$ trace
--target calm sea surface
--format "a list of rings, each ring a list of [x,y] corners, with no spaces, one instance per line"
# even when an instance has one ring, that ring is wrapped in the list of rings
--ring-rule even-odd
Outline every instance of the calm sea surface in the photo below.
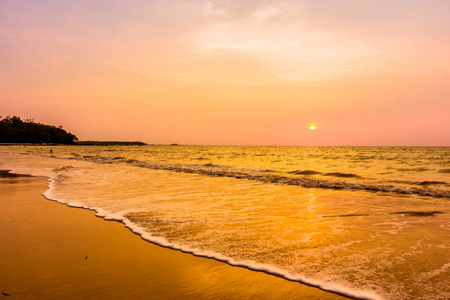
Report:
[[[450,147],[257,147],[195,146],[26,146],[6,146],[0,148],[0,169],[49,177],[49,190],[44,194],[47,198],[75,206],[95,209],[100,216],[123,221],[128,227],[148,240],[166,246],[271,273],[363,299],[450,299]]]

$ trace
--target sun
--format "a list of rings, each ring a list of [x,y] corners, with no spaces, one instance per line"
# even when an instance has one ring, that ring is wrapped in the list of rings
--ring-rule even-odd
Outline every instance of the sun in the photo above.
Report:
[[[317,129],[317,125],[314,123],[310,123],[308,127],[309,127],[310,130],[316,130]]]

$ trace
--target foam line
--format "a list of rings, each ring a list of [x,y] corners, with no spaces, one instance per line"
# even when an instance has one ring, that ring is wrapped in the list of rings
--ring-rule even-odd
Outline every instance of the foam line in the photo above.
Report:
[[[163,170],[212,176],[229,177],[239,179],[245,179],[268,183],[299,186],[310,188],[316,188],[341,190],[363,190],[368,191],[409,195],[427,196],[439,198],[450,198],[450,191],[430,188],[413,186],[414,187],[397,186],[385,184],[362,182],[355,182],[327,179],[312,178],[305,176],[286,176],[269,173],[260,170],[218,165],[170,164],[161,164],[147,163],[142,161],[120,157],[86,156],[82,158],[60,158],[63,159],[73,159],[102,164],[125,163],[129,164],[133,166],[157,170]],[[341,177],[348,177],[350,176],[343,173],[327,173],[329,174],[345,174]],[[356,175],[350,174],[355,179],[360,177]]]
[[[440,198],[450,198],[450,191],[445,190],[431,189],[420,187],[406,187],[383,184],[362,182],[355,182],[327,179],[312,178],[305,176],[286,176],[269,173],[256,169],[248,169],[230,166],[214,165],[209,164],[205,165],[183,164],[161,164],[147,163],[142,161],[120,157],[114,157],[116,158],[97,156],[90,156],[76,159],[102,164],[125,163],[133,166],[157,170],[164,170],[184,173],[188,173],[212,176],[229,177],[239,179],[244,179],[276,184],[291,185],[300,186],[308,188],[336,189],[355,190],[364,190],[368,191],[401,194],[406,194],[435,197]],[[357,175],[351,174],[352,178],[360,178]],[[344,178],[350,176],[340,176]]]
[[[123,223],[126,228],[138,235],[144,240],[157,245],[201,257],[208,258],[227,263],[232,266],[243,267],[253,271],[263,272],[272,275],[284,278],[284,279],[297,282],[318,288],[325,291],[334,293],[357,299],[378,300],[382,300],[382,298],[371,291],[356,290],[334,283],[317,280],[312,280],[300,275],[294,275],[288,272],[266,264],[262,264],[251,261],[237,261],[231,258],[215,252],[203,251],[187,246],[171,243],[161,237],[154,237],[143,228],[135,224],[120,213],[111,213],[99,207],[94,207],[85,205],[75,202],[66,202],[54,197],[51,192],[55,185],[55,177],[48,179],[48,190],[42,194],[46,199],[60,203],[71,207],[87,209],[96,212],[96,216],[108,220],[117,221]]]
[[[271,174],[240,168],[225,166],[202,166],[196,165],[166,164],[151,164],[137,161],[133,161],[130,165],[157,170],[166,170],[178,172],[199,174],[203,175],[229,177],[240,179],[245,179],[269,183],[300,186],[308,188],[338,189],[355,190],[362,190],[378,192],[386,192],[400,194],[411,194],[423,196],[439,197],[450,198],[450,191],[429,189],[416,187],[405,187],[373,183],[353,182],[334,180],[303,177],[294,177]]]

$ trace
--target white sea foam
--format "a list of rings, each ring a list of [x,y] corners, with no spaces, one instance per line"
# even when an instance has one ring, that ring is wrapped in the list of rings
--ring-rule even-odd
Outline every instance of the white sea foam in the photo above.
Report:
[[[199,174],[213,176],[217,176],[230,177],[240,179],[245,179],[278,184],[293,185],[311,188],[339,189],[360,190],[389,193],[408,194],[425,196],[450,198],[450,191],[413,187],[408,187],[374,183],[358,182],[311,178],[303,176],[300,177],[286,176],[269,173],[255,169],[254,170],[229,166],[180,164],[152,164],[136,160],[128,160],[121,158],[114,158],[97,156],[95,157],[90,157],[84,160],[97,163],[120,163],[125,162],[138,167],[147,168],[157,170],[165,170],[179,172]],[[327,173],[330,174],[341,174],[336,176],[341,177],[358,178],[358,175],[348,176],[344,173]]]
[[[443,265],[437,269],[434,270],[426,273],[422,273],[420,277],[420,280],[425,281],[429,280],[434,277],[438,276],[443,273],[448,272],[449,269],[450,271],[450,263],[448,263]]]
[[[383,298],[371,291],[357,290],[335,283],[318,280],[312,280],[300,275],[294,275],[288,272],[272,266],[251,261],[239,261],[221,254],[210,251],[204,251],[184,245],[176,244],[168,242],[165,238],[154,236],[150,234],[143,228],[131,222],[128,218],[124,217],[124,212],[120,213],[112,213],[99,207],[94,207],[81,204],[74,201],[66,202],[53,196],[52,191],[55,187],[55,177],[48,179],[48,190],[42,194],[46,199],[67,205],[70,207],[81,208],[91,210],[96,212],[96,216],[108,220],[117,221],[123,223],[125,227],[134,233],[141,236],[142,239],[160,246],[192,254],[196,256],[214,259],[218,261],[224,262],[230,265],[247,268],[254,271],[262,272],[305,284],[319,288],[323,290],[359,299],[378,300]]]

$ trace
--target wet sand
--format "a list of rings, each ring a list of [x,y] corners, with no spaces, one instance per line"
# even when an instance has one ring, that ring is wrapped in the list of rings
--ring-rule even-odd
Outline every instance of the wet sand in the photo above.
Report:
[[[2,208],[0,223],[0,293],[9,294],[12,299],[348,299],[335,294],[263,273],[232,266],[211,259],[203,258],[165,248],[146,242],[117,222],[108,221],[95,217],[95,212],[66,206],[46,199],[41,195],[46,189],[46,178],[32,177],[10,177],[2,176],[0,180],[0,204]]]

